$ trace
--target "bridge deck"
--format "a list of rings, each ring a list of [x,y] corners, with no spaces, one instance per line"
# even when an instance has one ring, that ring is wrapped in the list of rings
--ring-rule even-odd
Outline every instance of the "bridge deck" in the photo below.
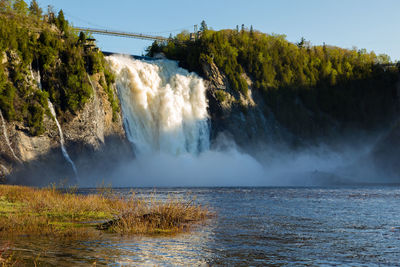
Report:
[[[145,34],[135,33],[126,32],[118,31],[113,31],[101,29],[97,29],[82,27],[74,27],[76,30],[85,32],[90,32],[95,34],[108,35],[122,37],[135,38],[147,40],[166,41],[170,40],[169,39],[169,38],[161,36],[157,36]]]

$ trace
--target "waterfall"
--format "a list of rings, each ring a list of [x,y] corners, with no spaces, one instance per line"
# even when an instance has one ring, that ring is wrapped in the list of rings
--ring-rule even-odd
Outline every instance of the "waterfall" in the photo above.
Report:
[[[2,112],[0,109],[0,118],[2,122],[3,132],[5,139],[6,143],[12,154],[15,159],[20,163],[21,163],[21,161],[16,155],[13,149],[9,140],[7,132],[6,125],[4,118],[2,114]]]
[[[143,154],[150,154],[156,152],[161,152],[173,155],[178,155],[187,153],[196,155],[209,149],[209,126],[207,108],[206,89],[202,79],[195,74],[178,67],[177,62],[168,60],[145,61],[119,55],[107,57],[116,74],[116,82],[124,120],[124,124],[128,139],[133,145],[138,155]]]
[[[95,97],[96,94],[94,93],[96,92],[93,84],[89,74],[87,74],[88,79],[93,91]]]
[[[2,170],[2,172],[0,172],[1,176],[0,174],[0,179],[2,174],[4,177],[6,175],[10,173],[10,172],[4,165],[0,164],[0,166]]]
[[[52,115],[53,115],[55,121],[59,132],[60,138],[60,144],[63,156],[70,164],[74,172],[76,178],[78,179],[78,174],[77,169],[74,163],[70,157],[65,147],[65,143],[63,134],[62,129],[57,119],[55,110],[49,98],[48,101],[48,105]]]
[[[65,147],[65,143],[63,134],[62,129],[58,121],[54,107],[49,98],[48,100],[48,106],[52,115],[53,115],[56,124],[59,132],[60,140],[60,144],[62,153],[67,162],[70,164],[73,170],[75,176],[78,180],[78,174],[77,169],[74,163],[70,157]],[[40,71],[37,72],[37,77],[34,76],[32,68],[30,68],[31,76],[33,80],[35,80],[39,89],[42,90]]]

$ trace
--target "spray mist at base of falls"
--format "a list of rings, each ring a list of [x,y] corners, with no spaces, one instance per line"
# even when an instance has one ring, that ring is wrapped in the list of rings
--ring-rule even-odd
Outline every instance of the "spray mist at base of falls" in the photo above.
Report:
[[[118,187],[180,187],[237,186],[316,186],[353,184],[368,180],[367,174],[370,170],[366,165],[358,166],[357,162],[370,149],[344,146],[336,151],[324,146],[318,146],[298,151],[294,151],[286,148],[274,147],[253,150],[251,154],[247,153],[236,147],[232,142],[222,137],[213,144],[211,149],[196,155],[186,153],[177,156],[160,152],[150,155],[142,156],[121,165],[110,177],[106,182]],[[225,146],[227,141],[230,147]]]

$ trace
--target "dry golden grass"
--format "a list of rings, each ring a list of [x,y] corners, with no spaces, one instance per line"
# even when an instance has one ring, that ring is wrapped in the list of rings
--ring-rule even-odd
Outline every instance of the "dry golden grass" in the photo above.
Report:
[[[5,267],[6,266],[13,266],[18,262],[14,259],[13,255],[14,257],[13,253],[10,253],[10,243],[4,243],[0,248],[0,262],[1,266]]]
[[[134,194],[127,198],[119,197],[109,189],[102,189],[98,194],[84,195],[77,194],[70,190],[70,192],[62,192],[53,187],[42,189],[20,186],[0,185],[0,235],[55,235],[63,237],[86,237],[96,235],[104,231],[126,234],[147,234],[174,233],[185,230],[193,223],[202,221],[212,214],[205,208],[196,204],[192,201],[186,201],[182,199],[170,198],[164,202],[156,200],[147,201],[136,198]]]
[[[207,209],[201,206],[194,205],[192,201],[185,201],[181,199],[169,197],[166,201],[155,200],[145,203],[137,199],[135,205],[131,205],[128,210],[124,210],[122,214],[115,219],[99,226],[100,229],[107,229],[113,232],[124,234],[157,234],[174,233],[186,230],[194,222],[198,222],[204,220],[212,214]]]

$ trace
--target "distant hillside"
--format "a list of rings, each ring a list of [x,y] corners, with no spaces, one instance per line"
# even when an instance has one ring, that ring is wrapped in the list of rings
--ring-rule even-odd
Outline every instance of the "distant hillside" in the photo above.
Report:
[[[277,122],[296,136],[312,138],[328,134],[335,123],[337,130],[350,129],[374,130],[386,126],[392,122],[398,111],[396,83],[399,77],[399,66],[391,66],[383,65],[390,62],[389,57],[385,55],[377,55],[373,52],[368,53],[365,49],[351,50],[327,45],[313,46],[303,39],[298,43],[288,42],[283,35],[270,35],[250,29],[225,30],[217,31],[211,30],[203,23],[199,38],[191,42],[189,33],[183,32],[167,43],[155,43],[147,49],[149,57],[162,52],[168,59],[179,60],[181,66],[208,78],[203,65],[214,64],[227,79],[227,87],[231,89],[232,93],[222,88],[215,90],[214,94],[216,102],[221,103],[232,95],[236,100],[236,105],[246,109],[245,99],[248,95],[248,90],[252,88],[252,96],[257,103],[264,102],[268,108],[264,109],[264,113],[272,112]]]

